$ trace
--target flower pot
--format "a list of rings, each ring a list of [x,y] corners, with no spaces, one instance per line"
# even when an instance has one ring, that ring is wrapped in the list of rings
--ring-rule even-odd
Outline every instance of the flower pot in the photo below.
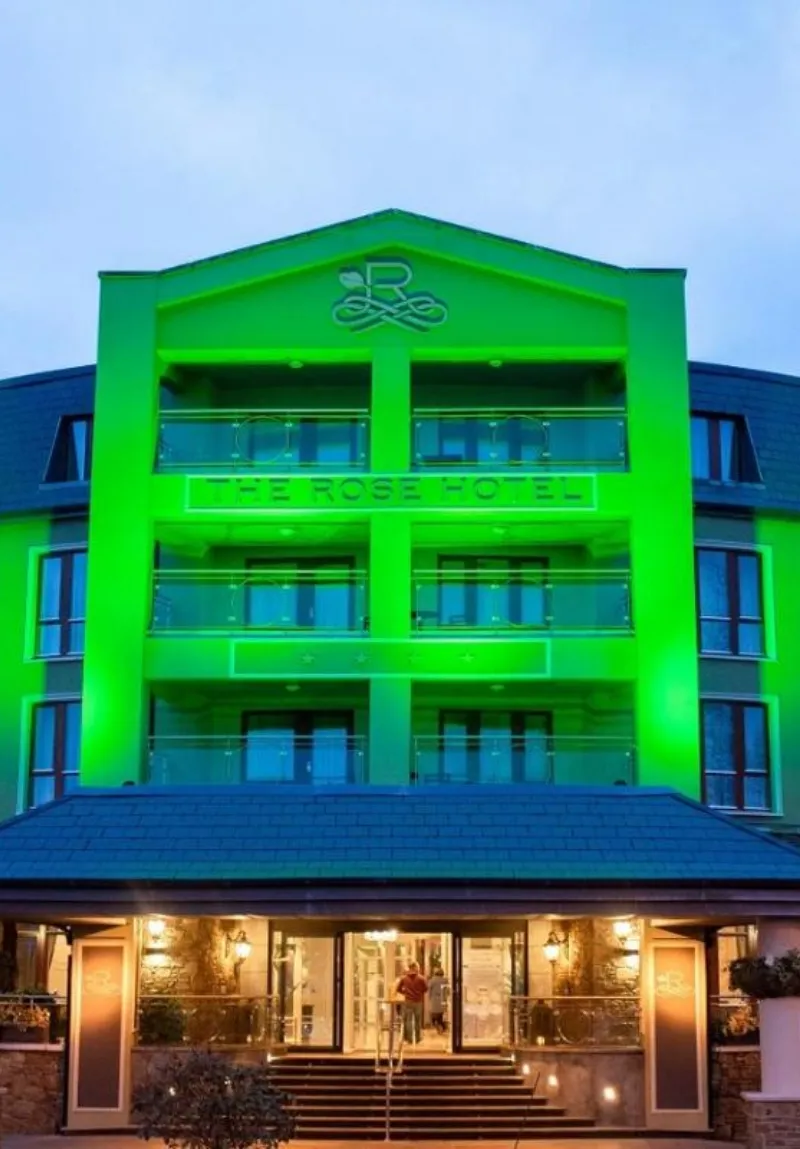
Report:
[[[800,997],[763,999],[759,1004],[760,1024],[761,1067],[762,1078],[761,1090],[763,1094],[773,1097],[790,1097],[796,1099],[800,1097]]]
[[[35,1044],[47,1044],[49,1035],[47,1028],[27,1028],[23,1029],[12,1025],[5,1025],[0,1027],[0,1042],[4,1043]]]

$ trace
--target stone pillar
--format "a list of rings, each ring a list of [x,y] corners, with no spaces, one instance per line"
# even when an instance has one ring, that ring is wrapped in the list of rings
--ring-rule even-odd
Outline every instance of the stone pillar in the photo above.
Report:
[[[761,1093],[743,1093],[747,1109],[748,1149],[800,1149],[800,998],[778,998],[759,1002],[761,1061]],[[776,958],[793,949],[800,949],[800,921],[759,921],[759,952],[762,957]]]

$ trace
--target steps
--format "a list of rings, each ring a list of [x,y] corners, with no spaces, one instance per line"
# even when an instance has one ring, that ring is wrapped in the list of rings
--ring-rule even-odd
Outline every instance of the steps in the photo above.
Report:
[[[433,1057],[412,1055],[406,1059],[402,1071],[393,1076],[390,1132],[392,1140],[480,1139],[528,1137],[591,1129],[591,1120],[569,1117],[563,1108],[551,1104],[545,1097],[533,1095],[532,1088],[508,1060],[500,1057],[473,1057],[462,1055]],[[292,1053],[272,1063],[271,1077],[275,1085],[292,1097],[297,1120],[296,1138],[306,1140],[384,1140],[386,1129],[386,1081],[384,1072],[377,1072],[373,1058]]]

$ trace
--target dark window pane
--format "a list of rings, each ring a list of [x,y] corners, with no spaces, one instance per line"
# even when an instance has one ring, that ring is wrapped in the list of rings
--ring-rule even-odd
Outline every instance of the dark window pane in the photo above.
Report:
[[[56,656],[60,654],[61,623],[44,624],[39,627],[39,635],[37,649],[38,654],[45,657]]]
[[[55,776],[51,774],[50,775],[34,776],[32,780],[31,797],[31,806],[38,806],[53,800],[55,796]]]
[[[734,735],[734,725],[733,708],[727,703],[704,703],[703,715],[704,760],[706,769],[711,772],[735,772],[733,751]]]
[[[735,776],[706,775],[706,794],[708,806],[731,809],[736,809],[735,786]]]
[[[79,774],[69,774],[64,776],[63,783],[63,790],[64,794],[71,793],[78,789],[80,784]]]
[[[708,429],[708,419],[696,416],[691,418],[691,437],[692,473],[695,478],[706,479],[710,477],[710,463]]]
[[[83,619],[85,615],[86,595],[86,577],[87,555],[86,551],[77,551],[72,554],[71,615],[72,619]]]
[[[768,779],[763,775],[747,775],[744,781],[744,807],[748,810],[769,810]]]
[[[743,711],[745,770],[761,773],[765,773],[767,769],[767,743],[766,712],[764,706],[744,706]]]
[[[730,625],[726,622],[710,622],[702,621],[700,630],[701,636],[701,650],[706,653],[731,653],[730,634]]]
[[[55,754],[55,739],[57,707],[52,705],[38,706],[34,713],[34,750],[32,763],[34,771],[50,771],[54,770]]]
[[[701,616],[708,617],[726,618],[730,616],[730,598],[727,574],[727,552],[723,550],[701,549],[698,553],[698,566]]]
[[[55,620],[60,617],[60,604],[63,556],[48,556],[42,560],[41,567],[40,616],[41,621]]]
[[[718,424],[720,455],[720,478],[725,481],[730,481],[737,478],[736,439],[736,425],[733,420],[721,419]]]
[[[758,656],[764,654],[764,642],[763,627],[758,623],[740,623],[738,627],[738,654],[750,656]]]
[[[741,616],[752,619],[761,619],[760,557],[756,554],[739,554],[737,558],[737,562],[739,582],[739,607]]]
[[[63,769],[67,771],[77,771],[79,764],[81,717],[81,703],[73,702],[65,705],[64,732]]]
[[[68,637],[67,650],[70,655],[79,655],[84,653],[85,641],[85,624],[81,622],[67,625]]]

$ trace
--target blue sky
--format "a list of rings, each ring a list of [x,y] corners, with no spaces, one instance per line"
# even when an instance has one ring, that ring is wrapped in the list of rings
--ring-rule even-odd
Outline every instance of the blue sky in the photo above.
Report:
[[[794,0],[288,0],[0,0],[0,376],[94,360],[98,269],[162,267],[394,205],[622,265],[688,267],[689,339],[692,356],[800,373],[800,5]]]

